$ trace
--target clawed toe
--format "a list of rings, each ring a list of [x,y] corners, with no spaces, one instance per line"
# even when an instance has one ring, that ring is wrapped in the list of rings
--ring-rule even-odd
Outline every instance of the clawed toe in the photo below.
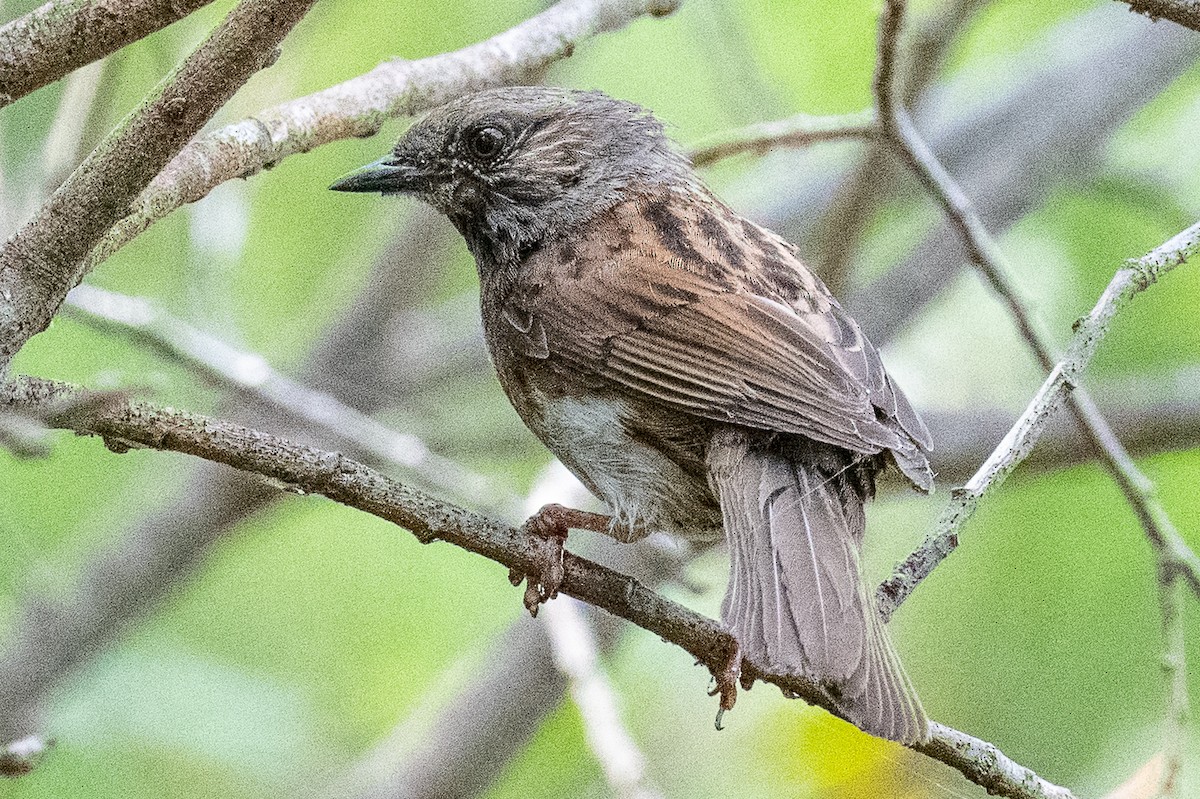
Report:
[[[727,656],[720,666],[711,670],[715,683],[714,687],[708,692],[710,696],[720,696],[719,705],[715,720],[715,728],[719,731],[723,729],[722,722],[725,711],[732,709],[736,703],[738,686],[741,675],[741,649],[739,644],[734,640],[728,651]]]
[[[532,616],[536,617],[539,605],[557,596],[565,575],[564,558],[564,543],[570,528],[605,530],[609,521],[609,517],[568,508],[555,504],[549,504],[542,508],[525,522],[522,529],[530,538],[537,552],[535,568],[528,574],[523,575],[519,570],[510,570],[510,581],[515,587],[525,578],[526,586],[523,597],[523,604]]]

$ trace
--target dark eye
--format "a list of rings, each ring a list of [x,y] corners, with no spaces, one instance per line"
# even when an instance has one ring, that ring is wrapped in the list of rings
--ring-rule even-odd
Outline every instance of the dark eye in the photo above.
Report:
[[[489,160],[499,155],[505,143],[507,137],[504,131],[495,127],[484,127],[473,130],[469,133],[466,141],[468,149],[473,156],[481,160]]]

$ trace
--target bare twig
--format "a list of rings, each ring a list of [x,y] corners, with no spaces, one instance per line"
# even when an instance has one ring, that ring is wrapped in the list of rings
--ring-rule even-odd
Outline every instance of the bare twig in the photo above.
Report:
[[[800,114],[784,119],[752,124],[744,127],[715,134],[696,143],[689,151],[689,156],[695,166],[706,166],[737,154],[748,153],[761,154],[778,147],[803,147],[814,143],[852,138],[869,139],[877,135],[878,127],[874,119],[874,109],[869,109],[858,113],[827,116]]]
[[[1118,271],[1088,316],[1077,322],[1074,335],[1062,360],[1055,365],[1051,373],[1006,437],[965,486],[954,490],[951,501],[922,545],[903,562],[876,593],[881,613],[888,617],[957,545],[958,531],[971,516],[981,498],[1001,483],[1028,454],[1046,428],[1050,415],[1061,406],[1076,386],[1106,334],[1113,318],[1133,297],[1166,273],[1200,251],[1200,226],[1198,222],[1142,258],[1130,261]],[[1200,561],[1170,526],[1155,545],[1169,567],[1178,571],[1200,592]]]
[[[1130,4],[1130,11],[1148,16],[1153,20],[1166,19],[1193,30],[1200,32],[1200,3],[1195,0],[1121,0]]]
[[[1002,255],[967,196],[945,170],[916,130],[909,116],[897,99],[894,77],[896,50],[905,8],[904,0],[887,0],[880,21],[877,65],[874,88],[881,124],[887,139],[926,189],[941,205],[962,238],[970,260],[1005,302],[1017,323],[1019,329],[1045,370],[1053,375],[1057,364],[1049,340],[1037,327],[1027,306],[1016,289]],[[1143,529],[1161,557],[1165,551],[1174,560],[1196,561],[1196,557],[1186,545],[1153,493],[1151,482],[1138,469],[1088,395],[1080,386],[1066,396],[1073,415],[1091,439],[1106,466],[1140,519]]]
[[[120,3],[104,2],[100,0],[53,0],[27,14],[0,27],[0,108],[84,65],[99,59],[172,23],[212,0],[129,0]]]
[[[226,422],[130,402],[69,422],[70,429],[102,436],[108,446],[118,452],[143,447],[182,452],[269,478],[297,493],[321,495],[408,528],[424,544],[441,539],[523,573],[535,571],[542,558],[541,546],[518,530],[438,500],[337,453],[307,447]],[[632,578],[571,553],[565,553],[562,592],[624,618],[685,650],[715,673],[722,669],[735,644],[721,625],[651,591]],[[1029,799],[1068,799],[1073,795],[1067,789],[1052,785],[1003,756],[993,745],[941,725],[931,725],[931,740],[914,748],[950,766],[999,795]],[[19,377],[2,387],[0,406],[32,407],[78,394],[78,390],[62,383]],[[743,660],[741,673],[776,685],[789,694],[837,713],[836,703],[822,687],[805,678],[769,672]],[[0,695],[0,709],[13,698]],[[0,691],[12,691],[10,686],[0,685]]]
[[[18,231],[0,252],[0,368],[2,375],[10,359],[30,337],[46,328],[68,292],[82,277],[81,260],[110,227],[127,212],[129,204],[157,173],[250,76],[274,60],[278,44],[310,8],[314,0],[244,0],[178,68],[149,101],[117,128],[70,176],[31,222]]]
[[[214,384],[247,394],[323,432],[330,440],[346,442],[380,462],[394,464],[408,471],[411,477],[451,493],[460,500],[514,519],[520,512],[520,500],[493,486],[487,478],[431,451],[418,436],[396,431],[327,394],[278,373],[262,356],[239,349],[163,311],[153,302],[88,285],[79,285],[69,294],[67,302],[74,315],[89,325],[126,336],[178,362]]]
[[[374,135],[389,118],[419,113],[473,90],[523,81],[558,59],[570,56],[579,40],[620,28],[642,15],[663,16],[674,11],[680,0],[563,0],[551,8],[490,39],[456,51],[414,61],[393,60],[380,65],[372,71],[316,93],[280,105],[200,137],[178,154],[138,199],[131,210],[87,258],[86,270],[92,268],[179,206],[199,200],[224,181],[253,175],[290,156],[336,140]]]

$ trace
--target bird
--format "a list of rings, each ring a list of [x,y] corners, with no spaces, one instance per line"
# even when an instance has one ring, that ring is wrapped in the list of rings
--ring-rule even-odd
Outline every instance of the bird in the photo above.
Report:
[[[469,93],[427,113],[406,131],[388,155],[337,180],[332,190],[414,196],[444,214],[463,236],[479,270],[482,327],[499,382],[522,421],[611,512],[605,516],[550,504],[526,526],[550,539],[572,529],[600,530],[626,543],[660,530],[697,544],[727,542],[731,571],[720,615],[743,657],[761,670],[806,677],[826,689],[840,715],[868,733],[910,745],[928,740],[929,722],[877,610],[861,570],[866,502],[874,496],[876,475],[893,465],[919,490],[933,490],[929,432],[858,325],[784,238],[740,216],[711,192],[650,110],[599,91],[514,85]],[[551,565],[528,579],[527,607],[553,596],[563,575]]]

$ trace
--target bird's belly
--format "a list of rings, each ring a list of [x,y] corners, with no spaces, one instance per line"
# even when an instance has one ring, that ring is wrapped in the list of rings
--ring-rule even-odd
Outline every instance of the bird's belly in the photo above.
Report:
[[[659,530],[698,542],[710,542],[722,536],[719,508],[705,478],[697,474],[697,469],[686,469],[661,449],[629,434],[630,424],[638,418],[628,403],[618,398],[541,397],[529,397],[537,411],[525,420],[532,430],[592,492],[608,505],[614,521],[609,533],[620,540],[632,541]]]

